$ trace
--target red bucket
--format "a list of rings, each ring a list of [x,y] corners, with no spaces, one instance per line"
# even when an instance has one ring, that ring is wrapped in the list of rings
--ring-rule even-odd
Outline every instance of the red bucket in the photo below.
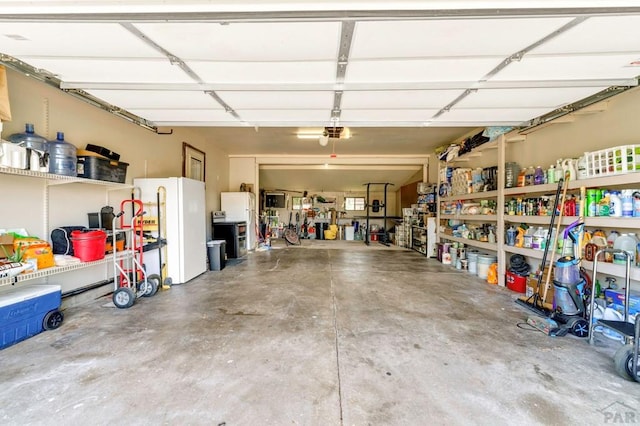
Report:
[[[513,291],[520,293],[525,293],[526,289],[527,277],[518,275],[507,271],[506,274],[506,283],[508,288]]]
[[[106,239],[106,232],[99,230],[85,232],[81,231],[72,231],[71,236],[71,241],[73,245],[74,252],[74,256],[79,258],[82,262],[88,262],[103,259],[105,255]]]

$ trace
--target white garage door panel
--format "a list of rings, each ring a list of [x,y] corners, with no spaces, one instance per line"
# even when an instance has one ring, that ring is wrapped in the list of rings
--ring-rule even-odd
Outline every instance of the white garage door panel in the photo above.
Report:
[[[334,96],[333,92],[311,91],[218,91],[217,94],[229,105],[235,109],[285,109],[289,108],[312,109],[331,109],[333,102]]]
[[[455,107],[466,108],[480,108],[484,107],[497,108],[505,108],[512,107],[516,108],[537,107],[542,107],[555,108],[582,99],[598,92],[606,88],[606,87],[569,88],[541,88],[519,89],[481,89],[474,93],[470,94],[459,102]]]
[[[529,80],[565,80],[631,78],[640,75],[640,67],[633,67],[628,64],[640,59],[640,51],[636,53],[628,54],[553,56],[526,56],[519,62],[512,63],[493,77],[490,81]]]
[[[336,65],[331,61],[285,62],[204,62],[188,61],[187,65],[191,68],[205,81],[209,83],[300,83],[321,82],[335,83]]]
[[[178,67],[170,64],[168,60],[120,60],[90,59],[76,60],[29,58],[25,60],[33,66],[47,70],[59,76],[62,81],[71,82],[105,82],[128,83],[192,83],[192,79]]]
[[[336,57],[341,24],[336,22],[284,23],[232,23],[223,25],[216,23],[161,23],[135,24],[143,33],[172,53],[184,60],[267,61],[294,60],[330,60]]]
[[[462,58],[450,59],[383,60],[371,61],[355,60],[350,62],[346,74],[345,83],[374,82],[421,82],[434,81],[438,82],[447,81],[477,81],[485,75],[503,60],[499,57],[493,58]]]
[[[28,56],[58,56],[71,58],[86,57],[139,58],[164,58],[164,56],[135,36],[118,23],[68,23],[26,22],[22,23],[2,22],[0,26],[0,52],[17,57]]]
[[[348,109],[385,108],[389,109],[393,108],[410,109],[426,109],[439,108],[447,104],[457,98],[464,91],[460,90],[392,90],[382,91],[344,91],[342,98],[342,108]]]
[[[354,41],[351,55],[351,59],[392,58],[413,58],[441,56],[466,56],[493,55],[508,56],[524,48],[554,31],[572,19],[568,18],[551,18],[543,19],[522,18],[520,19],[476,19],[407,21],[385,22],[360,22],[356,25]]]
[[[109,103],[128,109],[144,109],[148,108],[155,109],[161,108],[174,109],[218,109],[222,110],[222,107],[210,96],[203,92],[183,91],[163,91],[141,90],[87,90],[87,92]]]
[[[582,23],[535,49],[530,53],[537,54],[581,53],[602,52],[621,52],[638,51],[640,47],[640,16],[617,16],[613,17],[591,17]]]

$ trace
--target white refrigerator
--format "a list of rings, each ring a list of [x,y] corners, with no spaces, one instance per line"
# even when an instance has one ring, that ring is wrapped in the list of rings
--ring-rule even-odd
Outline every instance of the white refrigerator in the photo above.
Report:
[[[163,265],[166,261],[166,274],[174,284],[182,284],[206,271],[206,259],[207,251],[205,187],[203,182],[191,179],[178,177],[168,178],[149,178],[133,179],[134,193],[138,195],[144,204],[147,216],[158,217],[158,191],[160,195],[160,205],[161,222],[166,222],[162,237],[167,240],[166,253],[166,259],[163,258]],[[159,260],[157,251],[152,251],[150,255],[145,254],[145,264],[149,265],[156,261],[156,266],[149,268],[152,273],[159,273]],[[163,194],[162,187],[166,190],[166,200]]]
[[[225,222],[247,222],[247,231],[246,242],[248,251],[256,249],[257,240],[257,233],[256,226],[257,222],[256,197],[254,193],[250,192],[221,192],[221,210],[226,212]]]

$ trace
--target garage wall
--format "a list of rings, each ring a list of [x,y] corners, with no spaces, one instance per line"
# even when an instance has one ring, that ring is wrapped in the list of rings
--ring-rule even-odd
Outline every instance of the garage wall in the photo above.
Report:
[[[228,189],[229,169],[228,154],[215,147],[215,140],[209,140],[197,129],[183,128],[174,130],[172,135],[159,135],[90,105],[61,91],[11,70],[7,70],[12,117],[12,121],[3,123],[4,128],[1,136],[5,138],[13,133],[24,131],[24,123],[29,122],[35,124],[35,132],[49,139],[54,139],[57,131],[64,131],[66,140],[79,148],[84,148],[87,143],[101,145],[121,154],[121,160],[128,163],[126,182],[130,184],[135,177],[166,177],[182,175],[182,143],[186,142],[206,153],[206,189],[207,211],[219,210],[221,192]],[[32,234],[47,240],[50,228],[70,224],[87,225],[87,212],[97,212],[102,205],[118,206],[122,199],[130,198],[130,189],[109,191],[104,186],[80,184],[58,185],[46,188],[45,182],[41,179],[0,174],[0,184],[4,194],[0,209],[0,228],[25,228]],[[65,292],[110,277],[112,273],[103,266],[50,278],[61,283]],[[49,209],[48,217],[49,229],[45,228],[45,206]],[[44,201],[48,194],[49,202]]]
[[[229,181],[229,186],[228,191],[240,191],[240,184],[254,184],[254,192],[257,193],[258,181],[257,183],[258,178],[256,175],[256,158],[252,157],[230,158]]]
[[[615,146],[639,144],[640,126],[640,88],[635,88],[601,103],[593,108],[590,112],[579,112],[573,115],[573,121],[559,124],[552,124],[534,131],[526,136],[526,141],[508,144],[506,152],[507,160],[519,162],[521,166],[540,165],[546,168],[558,158],[578,158],[585,152],[598,150]],[[607,108],[599,112],[598,107]]]
[[[57,131],[64,131],[66,140],[83,149],[87,143],[91,143],[104,146],[121,154],[121,160],[129,164],[127,172],[127,183],[131,182],[132,178],[182,176],[182,142],[187,142],[206,153],[206,171],[207,211],[219,209],[220,198],[219,193],[228,189],[229,165],[227,153],[217,148],[213,140],[209,140],[197,129],[181,128],[175,129],[171,135],[159,135],[99,109],[47,85],[8,69],[9,93],[13,120],[4,124],[3,137],[23,131],[25,122],[34,122],[36,133],[53,140]]]

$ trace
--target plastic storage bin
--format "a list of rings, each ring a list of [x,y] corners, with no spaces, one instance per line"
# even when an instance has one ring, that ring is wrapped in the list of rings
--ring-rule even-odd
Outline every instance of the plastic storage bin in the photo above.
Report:
[[[45,330],[57,328],[62,323],[62,315],[59,311],[61,300],[61,287],[57,285],[24,285],[0,293],[0,350],[35,335]]]
[[[625,145],[592,152],[585,152],[586,166],[586,177],[592,177],[622,174],[640,171],[640,145]]]
[[[77,159],[77,173],[78,177],[120,183],[124,183],[126,178],[127,163],[111,160],[89,155],[80,155]]]

